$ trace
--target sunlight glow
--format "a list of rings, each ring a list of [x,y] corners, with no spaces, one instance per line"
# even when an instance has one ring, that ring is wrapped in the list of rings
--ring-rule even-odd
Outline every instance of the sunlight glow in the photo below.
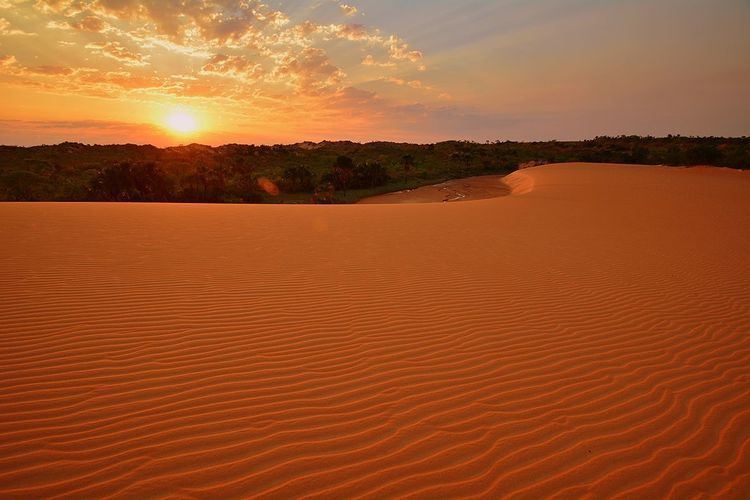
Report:
[[[197,121],[193,115],[183,110],[175,110],[167,116],[166,123],[168,128],[172,131],[179,134],[189,134],[194,132],[198,129],[198,125]]]

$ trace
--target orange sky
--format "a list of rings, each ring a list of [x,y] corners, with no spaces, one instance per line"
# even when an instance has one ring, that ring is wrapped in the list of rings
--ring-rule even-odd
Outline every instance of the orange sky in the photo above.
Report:
[[[30,145],[68,140],[91,143],[153,143],[160,146],[184,143],[271,143],[334,139],[428,142],[447,139],[495,140],[574,139],[606,134],[750,135],[750,5],[745,1],[637,0],[586,1],[398,0],[297,0],[260,2],[249,0],[0,0],[0,143]],[[196,121],[196,131],[179,134],[167,125],[176,112]]]

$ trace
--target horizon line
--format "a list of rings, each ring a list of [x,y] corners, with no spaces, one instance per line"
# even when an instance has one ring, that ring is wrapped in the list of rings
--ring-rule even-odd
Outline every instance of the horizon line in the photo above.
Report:
[[[349,143],[358,145],[379,144],[377,143],[423,146],[435,145],[449,143],[467,143],[480,145],[510,143],[527,144],[550,143],[576,143],[594,141],[600,139],[620,139],[625,138],[661,140],[675,138],[706,140],[749,140],[750,136],[745,135],[739,136],[684,135],[680,134],[670,134],[657,136],[632,134],[622,134],[618,135],[603,135],[590,138],[571,140],[563,139],[525,140],[499,139],[482,141],[466,139],[451,139],[432,142],[417,142],[382,140],[376,140],[361,142],[347,139],[314,141],[307,140],[287,143],[244,143],[230,142],[217,145],[213,145],[194,142],[169,146],[157,146],[152,143],[90,143],[68,140],[57,143],[43,143],[30,145],[8,144],[0,144],[4,148],[20,148],[55,147],[65,145],[76,145],[90,147],[125,146],[148,147],[159,149],[181,148],[195,146],[210,148],[219,148],[229,146],[250,146],[254,147],[297,146],[303,144],[310,144],[317,145],[326,144]]]

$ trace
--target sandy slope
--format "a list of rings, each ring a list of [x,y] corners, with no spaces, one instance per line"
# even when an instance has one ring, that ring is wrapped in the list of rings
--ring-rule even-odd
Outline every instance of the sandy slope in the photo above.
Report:
[[[0,497],[156,497],[172,493],[181,498],[258,495],[281,498],[415,495],[427,498],[468,496],[537,498],[555,493],[562,497],[685,498],[700,493],[729,498],[747,497],[750,483],[750,174],[716,169],[569,165],[540,167],[513,174],[511,196],[459,204],[312,206],[237,206],[69,204],[0,204]]]
[[[359,201],[360,204],[383,204],[406,203],[451,202],[458,202],[492,198],[510,194],[510,190],[503,180],[504,176],[496,175],[488,175],[452,180],[437,184],[365,198]]]

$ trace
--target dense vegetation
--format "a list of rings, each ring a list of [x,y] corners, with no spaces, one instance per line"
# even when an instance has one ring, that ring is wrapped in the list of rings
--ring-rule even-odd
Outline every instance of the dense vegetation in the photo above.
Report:
[[[269,146],[231,145],[216,147],[193,145],[161,149],[153,146],[119,145],[92,146],[75,143],[33,147],[0,146],[0,200],[231,202],[337,203],[355,201],[365,196],[474,175],[508,173],[524,165],[576,161],[592,162],[678,165],[711,165],[735,168],[750,168],[750,138],[700,138],[673,136],[664,138],[621,136],[574,142],[510,142],[480,143],[453,141],[427,145],[376,143],[327,142]]]

